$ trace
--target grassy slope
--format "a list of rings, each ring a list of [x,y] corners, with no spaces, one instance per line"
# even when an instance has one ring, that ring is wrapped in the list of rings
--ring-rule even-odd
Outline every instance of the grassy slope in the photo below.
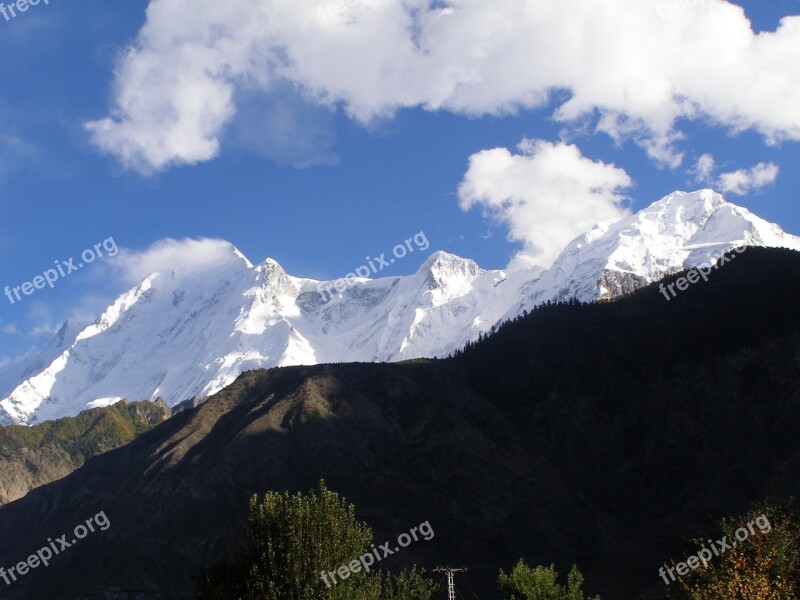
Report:
[[[24,496],[30,490],[65,476],[81,466],[89,458],[126,444],[140,434],[149,430],[169,416],[170,410],[162,403],[138,402],[121,402],[112,406],[84,411],[80,415],[47,422],[32,426],[18,426],[0,427],[0,506]]]

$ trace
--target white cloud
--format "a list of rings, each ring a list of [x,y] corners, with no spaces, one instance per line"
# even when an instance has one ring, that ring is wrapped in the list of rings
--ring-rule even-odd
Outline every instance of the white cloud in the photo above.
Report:
[[[115,260],[108,265],[121,276],[123,283],[134,286],[153,273],[168,270],[172,270],[182,273],[206,272],[219,267],[228,267],[234,265],[251,264],[229,241],[205,238],[176,240],[168,238],[156,242],[142,252],[122,248]]]
[[[95,144],[131,168],[148,171],[209,160],[219,153],[221,135],[236,113],[238,93],[254,90],[267,95],[290,86],[310,104],[343,107],[349,116],[366,124],[408,106],[467,115],[499,114],[540,107],[551,101],[553,91],[568,98],[555,108],[554,118],[571,124],[599,114],[596,127],[618,139],[634,139],[656,160],[674,168],[680,163],[678,118],[705,119],[733,131],[757,129],[769,143],[800,138],[800,70],[793,67],[800,52],[800,17],[785,17],[776,31],[755,34],[742,8],[723,0],[679,1],[653,0],[490,0],[348,0],[344,9],[320,10],[319,0],[159,0],[148,4],[146,22],[132,47],[121,57],[116,72],[113,109],[108,117],[87,124]]]
[[[742,169],[732,172],[724,173],[719,176],[717,185],[719,190],[724,193],[729,193],[737,195],[746,195],[754,191],[757,191],[774,183],[779,173],[779,167],[772,163],[760,163],[750,169]]]
[[[479,205],[486,209],[488,215],[509,228],[509,240],[523,242],[523,249],[512,262],[512,267],[538,265],[548,267],[571,240],[601,221],[620,218],[630,213],[623,206],[626,197],[621,193],[632,185],[631,179],[623,169],[584,157],[576,146],[539,140],[524,140],[518,146],[520,153],[513,154],[504,148],[485,150],[470,157],[469,168],[459,188],[460,207],[465,211]]]
[[[695,175],[695,181],[701,183],[709,183],[713,182],[713,176],[716,166],[716,162],[714,158],[711,154],[706,153],[700,156],[694,168],[689,171]]]
[[[716,162],[711,154],[704,154],[698,160],[696,164],[690,171],[695,177],[696,182],[713,185],[715,189],[724,194],[746,195],[773,184],[776,180],[780,170],[778,166],[773,163],[760,163],[749,169],[741,169],[720,174],[717,178],[714,174],[716,167]]]

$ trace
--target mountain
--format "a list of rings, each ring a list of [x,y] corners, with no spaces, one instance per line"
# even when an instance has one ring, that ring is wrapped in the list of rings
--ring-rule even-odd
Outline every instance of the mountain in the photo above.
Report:
[[[130,600],[191,598],[191,575],[241,542],[249,495],[270,490],[309,490],[321,478],[356,505],[357,515],[374,529],[378,546],[421,522],[428,520],[436,535],[382,561],[383,567],[448,564],[470,567],[464,578],[481,598],[494,599],[499,568],[507,572],[521,556],[530,564],[556,564],[562,572],[575,563],[587,575],[586,590],[608,599],[631,598],[650,588],[662,588],[658,568],[664,561],[685,556],[681,539],[713,534],[719,516],[738,513],[763,496],[785,497],[800,492],[800,317],[795,304],[800,292],[800,253],[755,247],[668,303],[654,285],[612,302],[541,306],[447,359],[286,367],[248,372],[195,409],[183,411],[124,446],[91,459],[72,474],[0,509],[0,565],[14,565],[63,533],[69,543],[76,526],[102,511],[110,524],[63,550],[46,568],[34,569],[8,586],[0,582],[4,597]]]
[[[87,410],[76,417],[68,417],[31,426],[16,425],[0,428],[0,506],[22,497],[32,489],[64,477],[84,464],[87,459],[130,442],[135,437],[167,419],[172,411],[162,402],[143,402],[119,402],[112,406]]]
[[[0,367],[0,396],[6,397],[23,381],[41,372],[73,344],[78,334],[92,323],[73,319],[65,321],[45,348],[37,353],[30,353],[18,361]]]
[[[121,398],[153,400],[161,396],[170,406],[213,395],[247,369],[352,361],[381,362],[424,357],[444,357],[505,321],[544,302],[575,297],[587,301],[617,297],[681,269],[703,264],[742,244],[800,249],[800,240],[708,190],[691,193],[676,192],[623,220],[601,224],[570,243],[549,269],[534,268],[516,271],[484,271],[475,262],[442,252],[433,253],[413,276],[358,280],[332,296],[322,291],[331,283],[289,276],[274,259],[254,266],[231,244],[228,256],[197,271],[172,270],[153,273],[110,305],[96,322],[76,333],[72,328],[46,353],[15,371],[16,379],[7,375],[0,407],[0,423],[34,423],[76,414],[85,408],[111,404]]]
[[[529,309],[547,300],[556,301],[574,298],[584,301],[613,298],[628,293],[678,271],[712,263],[726,252],[737,246],[761,246],[800,250],[800,238],[785,233],[781,228],[758,217],[745,208],[730,203],[713,190],[703,190],[693,193],[675,192],[635,214],[620,220],[603,222],[571,242],[558,257],[554,264],[525,295],[520,308]],[[506,316],[514,318],[513,311]]]

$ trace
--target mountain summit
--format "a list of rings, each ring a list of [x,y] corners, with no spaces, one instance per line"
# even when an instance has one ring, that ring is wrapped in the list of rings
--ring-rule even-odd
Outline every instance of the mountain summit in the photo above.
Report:
[[[529,309],[545,300],[562,300],[573,297],[583,300],[608,299],[627,293],[672,273],[714,261],[727,251],[740,245],[790,248],[800,251],[800,238],[785,233],[779,226],[765,221],[744,208],[730,203],[712,189],[689,192],[675,192],[626,218],[600,223],[568,244],[553,264],[525,297],[522,307]]]
[[[254,265],[232,245],[229,260],[198,267],[155,272],[118,298],[89,327],[68,323],[42,355],[0,372],[0,423],[31,423],[74,415],[86,408],[114,403],[121,398],[134,400],[163,398],[170,406],[218,392],[246,369],[333,362],[379,362],[447,355],[503,321],[544,302],[572,298],[587,301],[617,297],[680,270],[704,264],[743,244],[800,250],[800,240],[710,190],[675,192],[623,220],[601,223],[571,242],[548,270],[533,268],[515,271],[483,270],[473,261],[443,252],[433,253],[413,276],[358,280],[331,296],[320,293],[324,282],[291,276],[273,259]]]

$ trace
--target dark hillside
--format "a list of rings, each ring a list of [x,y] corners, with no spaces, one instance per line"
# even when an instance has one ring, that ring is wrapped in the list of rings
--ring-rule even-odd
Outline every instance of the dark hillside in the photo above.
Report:
[[[266,490],[308,490],[321,478],[355,504],[382,544],[427,519],[437,534],[432,541],[416,543],[395,557],[391,565],[457,563],[472,567],[467,579],[484,600],[492,598],[498,571],[524,557],[528,563],[577,564],[587,574],[587,591],[625,600],[659,584],[659,562],[681,555],[681,539],[705,531],[719,516],[743,510],[754,499],[800,493],[800,423],[798,385],[800,378],[800,254],[752,249],[668,303],[655,286],[616,302],[587,306],[548,306],[515,321],[452,359],[390,364],[340,364],[250,372],[197,408],[179,414],[125,446],[92,459],[67,478],[38,489],[0,509],[0,565],[10,566],[102,509],[112,527],[91,535],[10,587],[0,581],[0,593],[11,598],[190,598],[189,577],[200,566],[240,540],[248,495]]]

